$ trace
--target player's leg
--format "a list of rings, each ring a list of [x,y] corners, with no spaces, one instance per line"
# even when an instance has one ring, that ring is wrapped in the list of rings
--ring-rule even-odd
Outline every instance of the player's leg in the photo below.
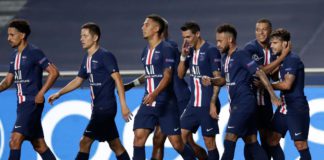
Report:
[[[160,126],[159,125],[155,127],[155,130],[153,138],[153,148],[151,160],[162,160],[164,155],[164,144],[167,137],[167,136],[164,135],[161,130]]]
[[[190,148],[190,147],[184,144],[181,138],[180,133],[179,134],[173,135],[168,135],[168,138],[174,149],[181,155],[184,160],[194,160],[195,158],[194,153]]]
[[[191,147],[194,152],[196,158],[198,158],[200,160],[206,160],[208,157],[206,150],[195,142],[193,138],[193,134],[191,132],[187,137],[187,143],[184,143]]]
[[[21,146],[25,138],[22,134],[17,132],[13,132],[11,135],[9,143],[10,149],[9,160],[18,160],[20,159],[21,151]]]
[[[274,160],[284,160],[285,158],[284,153],[280,145],[280,142],[279,144],[281,137],[282,139],[282,134],[281,134],[277,132],[273,131],[274,132],[271,132],[268,138],[269,149],[270,151],[271,156],[273,159]]]
[[[145,144],[148,137],[151,132],[151,130],[142,128],[139,128],[134,130],[134,140],[133,144],[134,148],[133,156],[133,160],[141,160],[146,159],[145,154]]]
[[[39,153],[43,160],[56,160],[55,156],[54,155],[50,149],[48,147],[44,139],[45,138],[38,138],[40,139],[35,139],[31,141],[31,143],[35,151]]]
[[[76,160],[88,160],[89,158],[89,154],[91,146],[94,140],[94,139],[91,138],[84,135],[81,139],[79,145],[79,151],[77,155]]]
[[[260,145],[257,140],[257,138],[256,134],[250,134],[252,135],[248,135],[243,138],[244,141],[246,146],[248,146],[245,148],[247,148],[249,153],[250,153],[252,159],[259,160],[263,160],[267,159],[267,155],[263,148]]]
[[[116,138],[110,141],[108,141],[109,147],[110,145],[111,150],[113,150],[116,155],[117,160],[130,160],[130,158],[126,150],[122,144],[121,143],[119,138]]]
[[[227,132],[225,136],[224,145],[224,150],[221,160],[233,160],[234,156],[235,149],[237,140],[238,139],[238,135],[235,135],[237,134]]]

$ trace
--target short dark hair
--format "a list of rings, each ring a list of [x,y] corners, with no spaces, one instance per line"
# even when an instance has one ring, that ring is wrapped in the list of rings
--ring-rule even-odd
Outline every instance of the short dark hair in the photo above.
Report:
[[[224,24],[219,26],[218,26],[216,30],[217,33],[227,33],[231,34],[234,40],[236,40],[237,36],[237,32],[234,26],[233,26],[229,24]]]
[[[190,21],[191,22],[186,22],[182,25],[180,29],[183,31],[185,31],[189,30],[194,34],[198,32],[200,32],[200,27],[196,22]]]
[[[161,36],[165,29],[165,22],[162,17],[156,14],[151,14],[146,17],[147,18],[151,19],[159,25],[158,35]]]
[[[20,32],[25,34],[24,40],[25,39],[26,41],[29,35],[30,35],[31,31],[28,21],[23,19],[15,19],[11,21],[10,20],[8,27],[9,28],[14,28],[18,30]]]
[[[270,38],[270,39],[275,38],[273,37],[279,38],[283,41],[290,41],[290,33],[286,30],[282,28],[278,28],[280,29],[277,29],[273,32],[271,33]]]
[[[82,25],[81,29],[89,29],[90,34],[95,35],[99,36],[98,37],[97,43],[98,42],[99,42],[101,34],[100,27],[96,24],[92,22],[87,22],[89,23],[84,23],[86,24]]]
[[[261,19],[260,19],[256,22],[259,23],[264,23],[268,24],[271,29],[272,29],[272,24],[270,20],[268,19],[263,18]]]
[[[164,39],[168,39],[169,38],[169,34],[168,29],[169,28],[168,25],[168,21],[166,19],[162,18],[164,22],[164,28],[163,33]]]

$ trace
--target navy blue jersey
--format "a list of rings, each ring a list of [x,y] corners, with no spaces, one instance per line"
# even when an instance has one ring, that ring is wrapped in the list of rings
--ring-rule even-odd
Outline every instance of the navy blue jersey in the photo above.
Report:
[[[172,73],[174,71],[175,59],[175,55],[173,47],[167,42],[163,41],[161,41],[155,48],[151,50],[148,46],[144,48],[141,58],[143,65],[144,65],[146,82],[145,83],[145,95],[150,94],[155,90],[164,76],[163,74],[165,69],[172,69]],[[152,106],[156,106],[156,102],[162,102],[162,103],[166,102],[171,99],[169,97],[174,96],[172,83],[170,84],[156,97],[156,101],[153,102]]]
[[[28,44],[20,54],[16,49],[11,57],[9,73],[13,73],[17,90],[17,100],[19,104],[26,101],[34,101],[37,94],[42,87],[42,76],[43,70],[47,68],[50,63],[49,61],[42,51],[34,45]]]
[[[90,85],[90,89],[93,109],[95,111],[99,109],[100,110],[116,106],[116,101],[114,92],[115,86],[115,82],[111,76],[111,74],[115,72],[119,72],[117,61],[112,53],[103,48],[99,48],[92,56],[88,56],[88,54],[85,54],[79,71],[78,76],[84,79],[88,79]]]
[[[178,76],[177,68],[180,61],[180,54],[181,54],[178,49],[178,46],[176,42],[170,40],[166,40],[166,42],[171,43],[169,44],[173,47],[175,54],[175,69],[173,73],[173,88],[178,102],[180,102],[184,100],[188,100],[190,97],[190,91],[187,83],[184,79],[180,79]]]
[[[203,86],[201,77],[206,76],[213,77],[213,72],[216,71],[220,71],[221,69],[221,56],[218,50],[215,46],[208,42],[205,42],[201,47],[199,50],[190,49],[190,53],[187,57],[186,64],[190,69],[190,84],[192,95],[191,93],[191,98],[189,104],[192,106],[198,107],[205,106],[210,106],[211,96],[212,98],[213,92],[213,86]]]
[[[244,48],[248,53],[251,58],[256,62],[258,66],[264,66],[270,64],[272,59],[276,56],[272,53],[272,50],[267,48],[263,48],[256,39],[247,43]],[[271,105],[271,102],[270,95],[267,90],[263,89],[259,89],[255,87],[254,86],[254,90],[257,100],[257,104],[265,106],[267,104]]]
[[[245,50],[237,49],[236,49],[231,56],[226,55],[222,57],[222,77],[225,77],[230,99],[231,104],[235,104],[244,103],[245,101],[249,101],[251,100],[246,98],[246,95],[253,95],[252,84],[252,75],[257,71],[258,67],[255,61],[251,59],[251,58]]]
[[[282,63],[280,67],[279,74],[279,80],[283,82],[286,74],[291,74],[295,76],[295,79],[290,90],[285,91],[281,91],[281,93],[280,93],[283,103],[282,107],[280,112],[286,114],[287,110],[293,112],[299,110],[308,110],[308,103],[306,97],[304,93],[304,82],[305,76],[304,69],[304,65],[303,63],[297,55],[293,53],[289,53]],[[285,108],[287,104],[288,108]]]

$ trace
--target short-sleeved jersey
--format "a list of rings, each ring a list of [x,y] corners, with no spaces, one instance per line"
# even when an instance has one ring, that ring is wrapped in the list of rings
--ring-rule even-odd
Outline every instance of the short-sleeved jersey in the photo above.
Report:
[[[271,49],[265,48],[264,48],[260,45],[256,39],[254,39],[246,44],[244,48],[248,53],[251,58],[256,62],[258,66],[264,66],[270,64],[271,62],[274,58],[275,57]],[[259,89],[254,87],[254,91],[256,95],[258,105],[262,105],[271,104],[271,103],[270,95],[267,90],[263,89]]]
[[[174,72],[175,59],[175,55],[173,47],[167,42],[163,41],[161,41],[155,48],[151,49],[148,46],[144,48],[141,58],[141,60],[144,66],[145,72],[145,76],[146,80],[145,85],[145,94],[144,96],[153,92],[158,86],[160,82],[164,76],[163,74],[165,69],[170,69]],[[153,102],[152,106],[156,106],[156,102],[163,103],[167,102],[171,98],[169,97],[174,96],[172,83],[166,87],[156,98],[156,101]]]
[[[291,74],[295,76],[295,79],[290,90],[286,91],[281,91],[281,93],[280,93],[283,103],[280,112],[286,114],[288,110],[288,112],[293,112],[303,110],[309,110],[308,103],[306,97],[304,93],[304,82],[305,76],[304,69],[304,65],[303,63],[297,55],[293,53],[289,53],[282,63],[280,67],[279,74],[279,80],[283,82],[286,74]]]
[[[38,93],[42,86],[42,76],[43,70],[47,68],[50,63],[47,58],[41,50],[32,44],[28,44],[23,50],[20,54],[16,49],[11,57],[9,73],[14,74],[14,83],[16,84],[17,92],[17,100],[19,104],[26,101],[35,101],[35,97]]]
[[[236,49],[231,56],[228,56],[228,54],[226,54],[222,58],[222,77],[225,77],[226,83],[228,89],[231,106],[233,104],[238,104],[243,103],[243,105],[246,101],[250,101],[250,99],[246,99],[246,95],[252,95],[254,94],[252,88],[252,75],[257,71],[258,67],[255,61],[251,59],[251,58],[245,50],[237,49]]]
[[[107,109],[111,107],[115,107],[116,99],[114,91],[115,87],[115,81],[110,75],[115,72],[119,72],[119,70],[115,56],[110,52],[103,48],[99,48],[92,56],[88,56],[88,54],[85,54],[79,71],[78,76],[84,79],[88,79],[90,86],[90,92],[92,101],[93,111]]]
[[[169,44],[173,47],[175,54],[175,69],[173,73],[173,88],[178,102],[182,102],[181,101],[190,99],[190,92],[189,87],[187,83],[184,79],[180,79],[178,76],[177,68],[180,61],[180,54],[181,54],[178,49],[178,46],[176,42],[170,40],[166,40],[166,42],[171,43]]]
[[[201,47],[200,49],[196,50],[192,49],[191,47],[190,52],[186,60],[186,66],[189,67],[190,71],[190,80],[191,96],[189,104],[195,107],[210,106],[211,96],[212,98],[213,92],[213,86],[204,86],[202,83],[202,77],[205,76],[213,77],[213,72],[216,71],[220,71],[221,69],[221,56],[218,50],[215,46],[208,42],[205,42]]]

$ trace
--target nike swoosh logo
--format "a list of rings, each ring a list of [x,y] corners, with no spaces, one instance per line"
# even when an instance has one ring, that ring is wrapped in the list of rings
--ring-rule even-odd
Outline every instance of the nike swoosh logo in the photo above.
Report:
[[[232,126],[228,126],[227,128],[229,129],[234,128],[236,127]]]
[[[301,135],[303,133],[301,132],[297,133],[295,133],[295,136]]]
[[[210,128],[206,130],[208,132],[214,129],[212,128]]]
[[[84,132],[89,133],[93,131],[91,131],[85,130],[87,131]]]
[[[179,128],[175,128],[174,131],[180,130],[179,129]]]
[[[15,129],[22,127],[20,126],[14,126]]]

